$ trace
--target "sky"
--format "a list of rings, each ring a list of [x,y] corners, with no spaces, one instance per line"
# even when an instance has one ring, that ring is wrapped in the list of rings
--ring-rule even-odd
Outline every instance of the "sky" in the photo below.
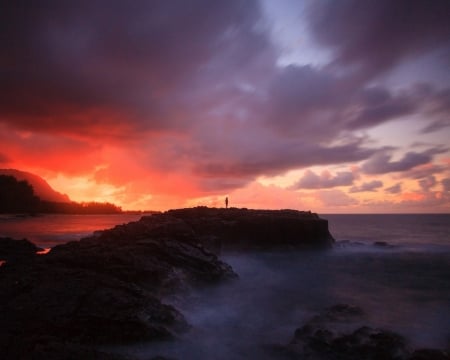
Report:
[[[216,0],[189,0],[119,1],[115,0],[39,1],[16,0],[4,3],[0,12],[0,168],[14,168],[43,176],[55,190],[68,194],[73,201],[110,201],[126,209],[161,210],[202,205],[223,206],[227,195],[231,206],[254,208],[288,208],[325,213],[450,213],[450,2],[446,0]]]

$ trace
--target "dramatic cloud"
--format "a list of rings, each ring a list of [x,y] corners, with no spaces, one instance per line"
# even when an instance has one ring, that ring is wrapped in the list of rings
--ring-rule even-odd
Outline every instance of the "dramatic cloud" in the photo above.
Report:
[[[392,172],[407,171],[419,165],[428,164],[433,158],[434,155],[445,151],[441,149],[431,149],[420,153],[416,152],[407,152],[399,161],[392,161],[392,156],[385,152],[379,152],[376,154],[362,165],[362,170],[368,174],[383,174]]]
[[[403,93],[396,95],[391,94],[386,88],[376,87],[371,87],[362,90],[361,93],[357,95],[360,102],[356,106],[360,108],[355,112],[354,117],[349,124],[352,128],[365,128],[377,125],[387,121],[393,119],[412,113],[417,109],[422,99],[418,100],[418,97],[414,94],[409,93],[407,94]]]
[[[257,2],[234,0],[215,3],[203,0],[186,1],[135,1],[131,4],[121,1],[80,1],[70,4],[46,0],[38,3],[31,2],[10,3],[3,6],[0,18],[2,41],[2,62],[3,74],[0,86],[0,105],[7,120],[24,127],[38,131],[69,131],[87,135],[106,137],[117,134],[131,132],[135,135],[140,131],[188,126],[177,114],[185,110],[185,91],[213,72],[213,81],[221,81],[221,70],[240,72],[260,61],[259,57],[267,46],[266,39],[254,30],[259,17]]]
[[[292,189],[314,189],[331,188],[339,186],[343,186],[352,185],[355,178],[354,174],[351,172],[338,172],[333,176],[330,172],[326,171],[323,172],[319,175],[309,170],[307,170],[299,181],[292,186]]]
[[[377,191],[377,189],[382,187],[383,186],[383,182],[378,180],[372,180],[374,181],[364,183],[358,186],[354,186],[350,188],[349,192],[351,193],[366,192],[370,192]]]
[[[96,197],[118,202],[125,208],[162,208],[222,198],[224,193],[238,193],[241,199],[257,204],[248,194],[263,192],[266,203],[275,203],[269,193],[278,194],[290,207],[289,194],[301,205],[312,206],[314,200],[322,204],[357,206],[355,200],[342,192],[326,192],[316,196],[314,190],[354,185],[355,173],[363,185],[353,188],[370,197],[370,175],[397,174],[381,177],[388,193],[395,193],[398,187],[391,182],[401,179],[403,192],[412,184],[406,178],[421,180],[433,176],[438,183],[450,175],[441,158],[449,155],[446,133],[449,129],[450,91],[446,76],[450,51],[449,2],[438,0],[427,2],[399,0],[338,1],[271,2],[271,8],[279,9],[280,19],[262,9],[262,0],[179,0],[131,1],[82,0],[74,2],[17,0],[3,5],[0,14],[0,62],[2,73],[0,84],[0,134],[2,167],[15,167],[42,175],[73,197]],[[293,50],[290,60],[282,59],[280,36],[272,36],[279,29],[289,36]],[[259,177],[287,177],[282,185],[270,187],[258,186]],[[301,8],[302,13],[289,24],[282,15]],[[300,188],[311,197],[304,204],[298,196]],[[423,146],[410,151],[413,141],[426,144],[427,150]],[[402,137],[398,141],[392,134],[393,127]],[[416,71],[418,58],[426,65]],[[333,175],[323,170],[328,167],[335,169]],[[310,54],[300,59],[294,55],[299,53]]]
[[[351,69],[360,77],[370,78],[391,68],[406,58],[420,54],[424,51],[437,48],[448,47],[450,43],[450,28],[448,24],[448,15],[450,11],[450,3],[445,0],[424,1],[416,0],[371,0],[362,2],[357,0],[345,0],[340,2],[320,1],[313,1],[310,21],[315,38],[325,46],[330,47],[334,50],[334,63],[342,68]]]

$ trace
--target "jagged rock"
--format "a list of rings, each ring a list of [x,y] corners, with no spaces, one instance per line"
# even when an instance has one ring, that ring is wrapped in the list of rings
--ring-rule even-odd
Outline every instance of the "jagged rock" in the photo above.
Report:
[[[443,360],[450,359],[445,351],[434,349],[425,349],[412,352],[402,336],[393,332],[361,325],[365,318],[364,312],[358,307],[345,304],[339,304],[327,309],[319,315],[313,317],[303,326],[297,329],[291,342],[286,346],[279,345],[268,348],[268,352],[273,355],[273,359],[324,360]]]

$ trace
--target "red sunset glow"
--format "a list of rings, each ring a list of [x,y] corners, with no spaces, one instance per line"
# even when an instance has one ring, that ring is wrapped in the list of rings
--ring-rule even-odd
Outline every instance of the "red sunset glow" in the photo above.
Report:
[[[419,2],[376,1],[370,6],[355,6],[351,0],[335,5],[325,1],[290,2],[263,0],[199,1],[161,1],[111,2],[106,9],[101,3],[86,1],[67,3],[47,1],[22,6],[14,1],[3,6],[0,16],[2,33],[0,99],[0,168],[13,168],[38,174],[59,192],[66,193],[73,201],[108,201],[128,210],[140,209],[157,210],[198,205],[221,206],[228,195],[231,206],[263,208],[291,208],[324,212],[450,212],[450,124],[448,55],[450,50],[449,3],[445,1]]]

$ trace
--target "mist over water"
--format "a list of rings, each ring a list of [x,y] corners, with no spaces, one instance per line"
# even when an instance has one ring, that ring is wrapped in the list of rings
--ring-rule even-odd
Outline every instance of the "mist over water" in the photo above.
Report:
[[[412,347],[449,348],[450,341],[450,215],[323,215],[329,222],[330,231],[337,241],[333,249],[327,251],[244,253],[223,254],[221,258],[232,266],[240,279],[212,287],[174,296],[163,300],[176,306],[185,316],[193,328],[174,342],[146,343],[114,349],[144,359],[159,355],[181,359],[270,359],[268,347],[274,344],[287,344],[293,337],[294,331],[326,308],[341,303],[360,306],[367,315],[361,324],[394,331],[404,336]],[[68,232],[61,234],[61,226],[55,234],[47,224],[56,218],[45,217],[40,230],[37,219],[24,219],[11,236],[18,238],[28,237],[27,233],[20,232],[21,228],[39,240],[38,245],[67,241],[76,231],[91,232],[103,226],[94,227],[94,223],[112,225],[138,219],[138,215],[128,220],[123,218],[95,219],[83,217],[74,221],[68,216],[65,220],[58,218]],[[375,247],[374,242],[386,242]],[[4,230],[0,222],[0,234]]]
[[[360,306],[368,316],[361,324],[394,331],[406,337],[412,347],[447,348],[450,337],[450,289],[448,277],[450,273],[450,252],[438,253],[392,252],[388,250],[365,249],[360,252],[339,248],[328,252],[243,254],[226,255],[222,258],[230,264],[240,276],[239,280],[216,287],[194,292],[188,298],[171,300],[179,308],[193,327],[191,331],[176,341],[157,344],[143,344],[125,349],[141,359],[161,355],[183,359],[247,359],[252,358],[271,359],[266,347],[276,344],[287,344],[293,337],[294,331],[325,308],[340,303]]]

